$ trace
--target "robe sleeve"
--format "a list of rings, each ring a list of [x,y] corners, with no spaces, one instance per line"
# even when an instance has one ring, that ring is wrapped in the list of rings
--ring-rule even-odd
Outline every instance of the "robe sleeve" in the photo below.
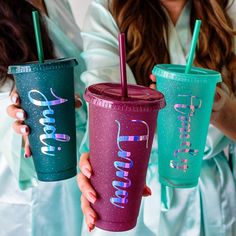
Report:
[[[92,1],[89,7],[86,15],[82,32],[83,44],[84,51],[81,55],[86,65],[86,71],[82,73],[81,79],[87,87],[93,84],[105,82],[111,82],[118,83],[120,82],[119,61],[118,36],[119,30],[117,25],[108,9],[107,1],[98,0],[96,1]],[[80,152],[89,152],[88,135],[88,130],[86,128],[86,133],[83,140]],[[128,65],[127,66],[127,80],[129,84],[134,84],[136,83],[133,75]],[[88,122],[86,127],[88,128]]]

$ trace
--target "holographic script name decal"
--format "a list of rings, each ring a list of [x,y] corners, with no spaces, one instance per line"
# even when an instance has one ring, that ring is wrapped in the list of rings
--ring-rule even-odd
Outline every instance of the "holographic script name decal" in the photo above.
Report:
[[[54,111],[51,106],[54,106],[62,104],[68,101],[69,100],[65,99],[59,97],[54,93],[52,88],[50,88],[51,93],[55,99],[56,100],[49,101],[45,95],[39,91],[37,90],[30,90],[28,93],[28,97],[30,101],[30,102],[36,106],[44,107],[46,108],[43,112],[43,118],[39,118],[39,122],[43,127],[44,134],[41,134],[39,138],[40,138],[40,142],[45,146],[41,147],[41,152],[46,155],[52,156],[56,156],[55,155],[54,153],[56,149],[60,151],[61,151],[61,147],[57,147],[50,145],[47,143],[47,139],[51,139],[55,140],[59,142],[69,142],[70,140],[70,136],[65,134],[58,134],[56,133],[56,129],[54,125],[55,123],[55,119],[49,116],[54,115]],[[35,99],[33,95],[40,95],[41,99],[39,100]]]
[[[176,169],[183,170],[181,171],[186,172],[188,168],[188,157],[186,157],[186,153],[190,156],[195,156],[198,154],[199,150],[191,147],[192,145],[190,141],[191,135],[191,121],[197,109],[200,109],[202,105],[202,101],[199,97],[190,95],[178,95],[178,97],[180,97],[186,101],[184,104],[175,104],[174,107],[175,111],[179,113],[178,119],[181,123],[181,127],[179,129],[180,146],[179,149],[175,150],[173,154],[175,158],[175,159],[170,161],[170,167]]]
[[[122,159],[120,161],[116,161],[115,160],[114,165],[117,171],[116,172],[116,176],[121,180],[114,180],[112,183],[113,187],[116,189],[115,193],[115,197],[110,198],[110,202],[115,206],[123,209],[128,202],[128,193],[127,189],[131,186],[131,181],[129,178],[129,172],[131,168],[133,168],[134,163],[131,156],[132,154],[131,152],[123,150],[121,147],[121,142],[136,142],[145,141],[146,143],[146,148],[148,148],[149,134],[149,128],[148,124],[144,121],[140,120],[131,120],[131,122],[140,123],[146,126],[147,132],[145,135],[124,136],[120,135],[121,129],[121,125],[120,123],[117,119],[116,122],[118,125],[117,145],[119,150],[118,153],[118,157]]]

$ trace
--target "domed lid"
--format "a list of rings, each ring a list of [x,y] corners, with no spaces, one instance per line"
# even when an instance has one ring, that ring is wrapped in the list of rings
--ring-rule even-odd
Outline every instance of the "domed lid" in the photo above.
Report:
[[[90,86],[86,89],[84,97],[87,102],[94,105],[109,109],[125,111],[138,111],[136,112],[146,111],[144,112],[159,110],[166,106],[165,102],[164,95],[156,90],[146,87],[137,85],[128,85],[128,97],[124,99],[121,95],[121,85],[114,83],[101,83],[99,84],[95,84]]]
[[[203,68],[196,67],[192,67],[190,73],[185,73],[185,69],[186,67],[185,65],[165,64],[160,64],[153,67],[152,73],[157,77],[159,76],[168,79],[181,81],[194,83],[195,82],[210,82],[217,83],[222,81],[221,75],[220,73],[216,71]]]
[[[57,70],[64,69],[64,68],[76,66],[79,63],[75,60],[77,59],[67,58],[63,58],[61,59],[47,60],[43,63],[39,63],[38,61],[26,63],[24,64],[12,65],[8,67],[8,74],[29,73],[32,72],[37,72],[49,70]]]

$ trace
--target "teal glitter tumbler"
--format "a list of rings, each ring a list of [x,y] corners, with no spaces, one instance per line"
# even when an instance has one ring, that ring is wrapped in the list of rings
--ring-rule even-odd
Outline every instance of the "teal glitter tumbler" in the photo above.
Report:
[[[29,140],[35,167],[39,181],[56,181],[66,179],[76,175],[76,139],[75,116],[74,85],[74,74],[73,67],[77,65],[76,59],[56,59],[43,62],[45,63],[32,62],[20,65],[13,65],[8,67],[8,73],[14,75],[16,85],[21,101],[22,108],[26,111],[27,115],[26,123],[30,128]]]

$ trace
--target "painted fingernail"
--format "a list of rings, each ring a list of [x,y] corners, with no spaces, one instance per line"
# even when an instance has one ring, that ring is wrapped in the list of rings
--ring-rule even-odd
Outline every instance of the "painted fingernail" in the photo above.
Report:
[[[88,226],[88,232],[90,233],[92,231],[92,227]]]
[[[95,225],[93,224],[89,224],[88,227],[88,232],[89,230],[90,234],[95,227]]]
[[[13,104],[17,104],[18,100],[18,96],[13,96],[12,95],[11,100]]]
[[[91,192],[89,192],[89,201],[93,204],[94,204],[96,200],[96,196]]]
[[[32,156],[25,153],[24,156],[26,159],[30,158]]]
[[[83,171],[84,175],[88,178],[90,179],[91,175],[91,171],[87,168],[84,168]]]
[[[24,112],[20,111],[16,113],[16,117],[20,120],[24,120],[25,118]]]
[[[28,127],[26,126],[24,126],[20,128],[20,132],[23,134],[27,134],[28,132]]]
[[[79,102],[81,102],[82,105],[83,102],[79,95],[75,95],[75,100]]]
[[[151,89],[155,89],[157,87],[153,84],[151,84],[150,87]]]
[[[144,196],[151,196],[152,194],[152,192],[150,188],[146,187],[145,186],[143,193]]]
[[[75,104],[76,108],[79,108],[83,105],[82,104],[80,101],[76,101],[76,106]]]
[[[152,193],[151,189],[148,188],[147,191],[147,193],[149,196],[153,194]]]
[[[93,215],[89,214],[89,220],[92,225],[96,224],[95,223],[95,217]]]

